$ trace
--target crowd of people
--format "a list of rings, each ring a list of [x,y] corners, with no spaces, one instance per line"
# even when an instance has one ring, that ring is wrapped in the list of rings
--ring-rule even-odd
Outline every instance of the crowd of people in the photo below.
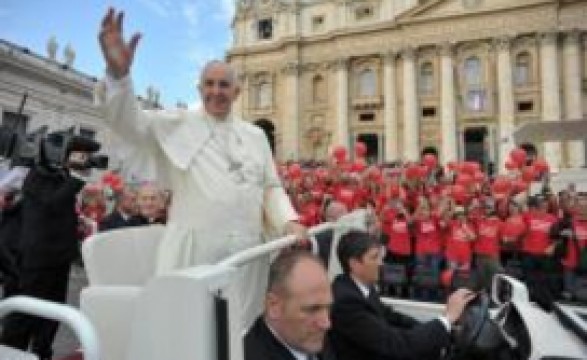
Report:
[[[397,296],[421,297],[428,300],[439,299],[443,289],[458,279],[474,282],[476,287],[488,289],[493,274],[506,271],[532,284],[548,284],[548,292],[556,297],[574,298],[577,292],[584,266],[583,250],[587,241],[587,219],[581,211],[582,198],[577,192],[573,183],[555,193],[549,188],[549,167],[542,159],[538,159],[532,146],[513,150],[506,165],[508,174],[489,177],[476,162],[457,162],[441,166],[433,152],[424,154],[419,163],[365,165],[364,158],[365,146],[359,142],[355,150],[356,160],[349,162],[345,148],[335,148],[331,161],[319,164],[314,163],[304,166],[294,163],[278,167],[280,174],[304,225],[313,226],[325,220],[332,208],[341,214],[359,208],[368,208],[373,215],[372,231],[379,236],[387,251],[382,277],[384,289]]]

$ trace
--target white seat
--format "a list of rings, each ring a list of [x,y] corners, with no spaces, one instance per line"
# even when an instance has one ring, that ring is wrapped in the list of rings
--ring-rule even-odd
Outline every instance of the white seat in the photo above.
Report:
[[[38,357],[36,355],[11,348],[7,347],[3,345],[0,345],[0,359],[11,360],[38,360]]]
[[[90,286],[105,285],[143,285],[154,275],[157,252],[165,227],[161,225],[133,227],[113,230],[95,234],[86,239],[82,246],[82,254],[86,272]]]
[[[145,284],[155,275],[157,250],[164,231],[164,226],[160,225],[147,226],[119,229],[96,234],[85,240],[82,246],[82,253],[89,284],[80,294],[80,309],[91,321],[95,327],[100,340],[103,358],[110,360],[123,360],[127,358],[128,345],[137,302]]]

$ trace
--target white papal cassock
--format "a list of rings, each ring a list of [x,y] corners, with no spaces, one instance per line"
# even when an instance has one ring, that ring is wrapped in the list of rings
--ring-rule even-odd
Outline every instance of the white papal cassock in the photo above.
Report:
[[[203,111],[175,110],[160,110],[150,111],[140,110],[133,91],[131,81],[128,77],[120,80],[106,78],[96,92],[96,102],[103,112],[108,125],[131,149],[130,155],[124,164],[132,174],[140,173],[144,180],[155,180],[168,186],[173,192],[166,230],[158,252],[157,274],[163,274],[172,270],[200,264],[213,264],[241,250],[261,243],[264,229],[268,226],[280,233],[288,221],[297,219],[297,215],[282,187],[276,171],[268,142],[263,131],[259,128],[231,115],[224,121],[217,121]],[[267,261],[265,264],[250,265],[241,273],[241,294],[246,326],[260,313],[266,282]]]

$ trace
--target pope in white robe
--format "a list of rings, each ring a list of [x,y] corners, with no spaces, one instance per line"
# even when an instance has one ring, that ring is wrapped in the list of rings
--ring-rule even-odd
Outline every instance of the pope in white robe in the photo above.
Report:
[[[164,274],[172,270],[202,264],[213,264],[239,251],[261,243],[266,225],[282,234],[298,218],[280,183],[266,136],[261,129],[234,116],[230,110],[235,97],[228,87],[235,87],[236,77],[228,65],[217,61],[206,64],[201,80],[200,88],[204,109],[200,111],[191,111],[182,109],[146,111],[139,108],[128,71],[131,66],[117,68],[115,52],[129,51],[122,40],[120,16],[117,20],[111,10],[103,22],[100,38],[104,55],[111,73],[96,94],[96,100],[109,127],[132,148],[132,155],[124,161],[134,174],[140,172],[144,180],[155,180],[166,184],[173,192],[165,234],[158,251],[157,274]],[[266,263],[248,265],[241,273],[241,296],[246,326],[259,313],[266,282]],[[133,54],[136,43],[132,38],[130,46]]]

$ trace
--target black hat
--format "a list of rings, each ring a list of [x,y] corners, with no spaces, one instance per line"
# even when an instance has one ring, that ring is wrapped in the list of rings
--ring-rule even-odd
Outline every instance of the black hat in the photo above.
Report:
[[[81,136],[76,135],[71,138],[68,145],[67,150],[68,152],[77,151],[93,153],[99,151],[101,146],[99,143],[94,140],[87,137]]]

